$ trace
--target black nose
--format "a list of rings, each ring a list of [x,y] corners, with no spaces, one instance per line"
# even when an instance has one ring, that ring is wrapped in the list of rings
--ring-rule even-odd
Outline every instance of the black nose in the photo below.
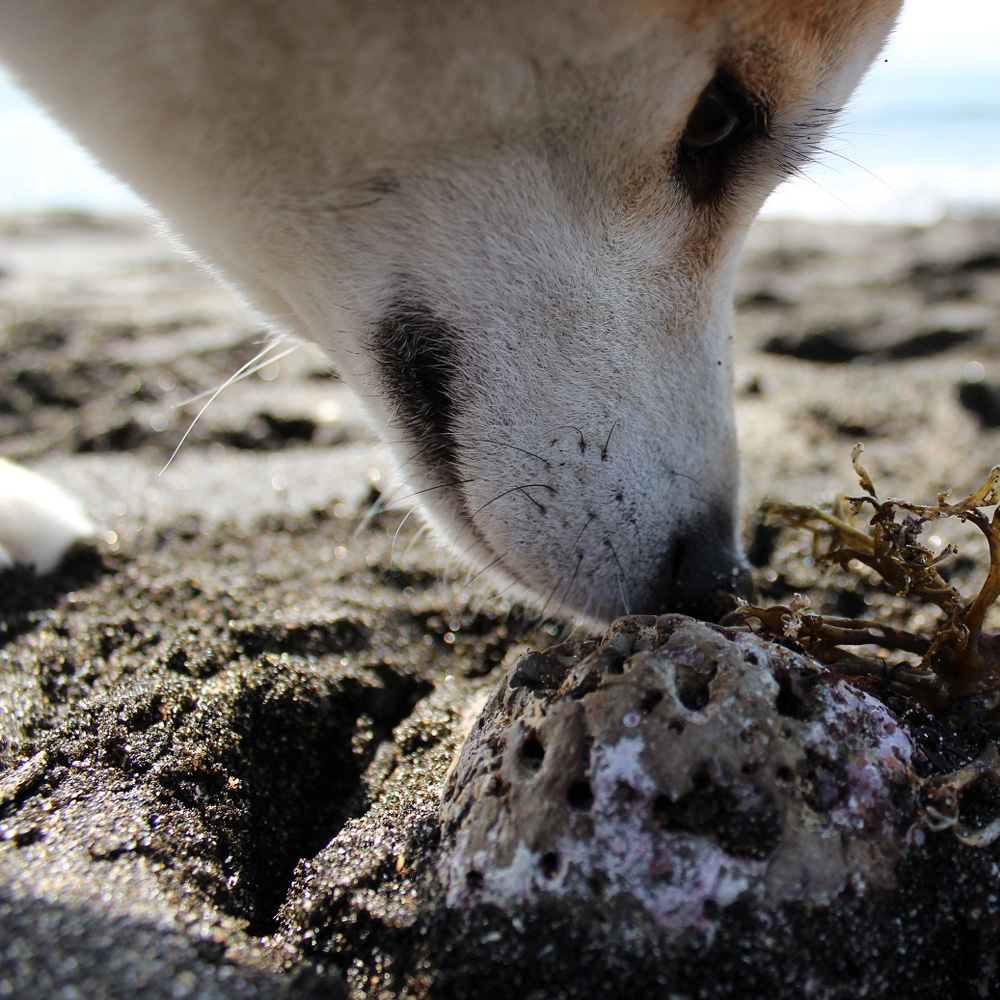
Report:
[[[633,613],[648,614],[681,613],[708,620],[716,619],[727,609],[726,595],[749,597],[751,593],[751,579],[748,567],[735,542],[731,523],[725,516],[695,523],[677,536],[661,564],[660,572],[652,579],[646,592],[639,596]]]

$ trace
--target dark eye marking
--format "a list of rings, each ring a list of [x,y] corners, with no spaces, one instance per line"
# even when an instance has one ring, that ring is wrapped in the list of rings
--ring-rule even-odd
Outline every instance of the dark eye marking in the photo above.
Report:
[[[696,205],[710,204],[724,197],[730,179],[739,166],[742,158],[752,143],[769,135],[769,115],[766,103],[725,72],[720,70],[701,93],[687,120],[677,148],[675,166],[676,173]]]
[[[457,448],[453,430],[454,402],[451,391],[456,365],[454,357],[455,330],[426,305],[410,297],[399,297],[387,310],[384,316],[371,330],[367,345],[375,361],[381,386],[405,432],[413,438],[428,465],[454,466]]]

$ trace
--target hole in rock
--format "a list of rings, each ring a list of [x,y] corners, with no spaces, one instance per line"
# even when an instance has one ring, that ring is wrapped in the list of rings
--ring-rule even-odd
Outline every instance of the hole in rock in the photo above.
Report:
[[[509,789],[509,785],[497,773],[491,778],[486,790],[488,796],[499,798],[506,794]]]
[[[647,715],[655,709],[663,700],[663,692],[652,690],[645,693],[640,703],[640,710],[642,714]]]
[[[570,784],[567,790],[567,801],[570,807],[577,810],[585,810],[590,808],[594,801],[594,797],[591,785],[588,780],[579,780]]]
[[[674,801],[665,794],[658,795],[651,804],[651,816],[656,825],[667,831],[692,833],[710,837],[727,853],[734,857],[765,860],[777,849],[782,837],[781,814],[775,803],[766,795],[751,785],[726,786],[716,782],[703,770],[694,776],[692,790]]]
[[[807,720],[813,717],[816,713],[811,694],[811,686],[805,678],[789,672],[783,672],[776,675],[779,688],[775,704],[776,709],[780,715],[799,720]]]
[[[676,685],[678,697],[682,705],[691,711],[699,711],[707,705],[711,696],[710,685],[717,672],[715,665],[709,664],[700,664],[696,667],[686,664],[678,663],[676,667]]]
[[[606,651],[601,652],[606,654],[602,657],[606,671],[610,675],[622,675],[625,671],[625,656],[616,650],[606,648]]]
[[[522,765],[529,771],[536,772],[540,770],[544,761],[545,753],[545,749],[535,735],[528,735],[521,745],[520,752],[520,757]]]

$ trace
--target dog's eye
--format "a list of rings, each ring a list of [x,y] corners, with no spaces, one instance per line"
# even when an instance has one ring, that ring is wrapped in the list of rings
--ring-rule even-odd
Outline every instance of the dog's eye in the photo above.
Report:
[[[693,202],[700,204],[717,200],[725,191],[727,181],[738,161],[740,155],[750,141],[767,133],[767,116],[764,104],[727,74],[720,71],[702,92],[688,118],[678,146],[676,163],[677,173],[689,192]]]
[[[714,81],[700,96],[698,102],[688,118],[681,141],[682,147],[689,152],[701,150],[718,144],[731,136],[740,126],[741,120],[740,115],[741,107],[731,98],[734,97]]]

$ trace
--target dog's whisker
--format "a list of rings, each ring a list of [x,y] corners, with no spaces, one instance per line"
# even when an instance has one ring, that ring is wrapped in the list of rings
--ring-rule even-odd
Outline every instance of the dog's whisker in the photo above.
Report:
[[[591,514],[570,546],[566,554],[557,568],[555,576],[556,581],[541,608],[539,612],[539,618],[543,618],[547,612],[548,606],[558,589],[560,584],[558,577],[573,553],[591,523],[595,520],[595,516]],[[576,569],[566,591],[567,596],[576,577],[583,559],[583,552],[580,550]],[[560,608],[565,600],[565,595],[562,603],[560,601]]]
[[[433,443],[425,443],[411,454],[405,461],[397,465],[397,472],[401,472],[433,449]],[[393,442],[386,442],[386,444],[405,445],[413,447],[420,442],[404,439],[399,439]]]
[[[458,544],[467,529],[475,529],[469,517],[465,516],[463,519],[463,524],[460,530],[450,540],[451,555],[456,562],[461,563],[465,561],[469,555],[481,542],[479,538],[474,536],[473,539],[463,550],[459,551]]]
[[[575,568],[567,584],[562,597],[554,613],[555,615],[559,615],[562,609],[565,605],[568,597],[572,590],[582,565],[584,558],[584,554],[582,549],[578,554]]]
[[[519,492],[534,504],[542,513],[546,512],[546,507],[525,491],[530,488],[544,488],[554,493],[556,489],[548,484],[540,483],[529,483],[514,486],[498,494],[483,504],[475,511],[464,516],[464,524],[450,542],[455,549],[466,531],[471,528],[475,532],[474,518],[486,508],[497,501],[513,493]],[[461,558],[465,557],[475,546],[478,542],[474,541],[462,554]]]
[[[802,173],[799,175],[805,181],[811,184],[828,196],[837,201],[840,205],[854,216],[859,219],[861,218],[860,213],[855,208],[825,185],[821,183],[818,179],[807,173]]]
[[[608,457],[608,451],[612,435],[615,429],[618,425],[620,421],[616,418],[612,424],[607,436],[606,440],[601,450],[601,461],[606,461]]]
[[[541,456],[534,452],[519,446],[506,442],[489,439],[482,439],[483,443],[489,444],[500,447],[505,447],[521,453],[530,457],[534,458],[547,466],[551,466],[551,461]]]
[[[402,497],[394,498],[391,505],[386,509],[391,509],[417,497],[426,495],[438,490],[447,489],[477,481],[475,477],[468,478],[442,483],[413,492]]]
[[[201,418],[217,397],[227,388],[244,377],[249,370],[272,351],[279,341],[276,341],[257,354],[254,358],[247,362],[213,391],[191,421],[165,464],[159,472],[161,476],[166,472]]]
[[[298,350],[304,345],[296,343],[274,356],[268,356],[268,352],[275,349],[279,344],[283,343],[285,338],[279,338],[254,357],[249,363],[254,366],[245,370],[246,366],[240,369],[237,375],[227,382],[223,387],[241,382]],[[207,397],[218,391],[216,388],[209,389],[180,401],[171,404],[171,409],[178,409],[186,407]]]
[[[395,494],[403,489],[404,484],[390,482],[385,489],[380,489],[375,499],[370,505],[354,530],[352,537],[357,538],[368,529],[375,518],[384,512],[393,508],[399,498]]]
[[[616,576],[618,587],[623,609],[626,615],[630,614],[630,601],[628,596],[627,583],[624,570],[611,541],[609,537],[606,541],[607,546],[611,552],[616,565]]]
[[[715,506],[715,501],[712,499],[711,494],[696,478],[688,474],[680,472],[674,469],[667,469],[663,472],[673,478],[683,479],[691,483],[700,490],[700,495],[692,491],[692,495],[694,495],[704,503],[711,508]]]
[[[410,554],[412,550],[418,543],[430,530],[430,525],[424,522],[414,533],[403,552],[403,558],[407,558]]]
[[[487,573],[502,560],[502,556],[497,556],[485,566],[466,578],[463,582],[463,586],[467,588],[472,586],[478,579]]]
[[[586,438],[582,430],[578,426],[566,424],[568,425],[558,425],[552,428],[550,433],[554,433],[561,430],[574,430],[578,435],[580,440],[579,443],[579,449],[581,454],[585,453],[587,446]]]
[[[406,513],[397,526],[393,534],[390,546],[389,563],[390,569],[394,564],[396,543],[400,533],[407,521],[412,515],[417,508],[411,507]]]
[[[627,523],[632,527],[635,534],[637,547],[637,556],[641,559],[644,554],[644,547],[642,541],[641,535],[637,521],[634,517],[630,517]]]
[[[465,480],[457,482],[443,483],[412,493],[399,497],[383,492],[371,506],[355,528],[352,537],[357,538],[369,528],[373,520],[381,513],[401,507],[404,503],[417,497],[437,490],[446,489],[472,480]],[[415,505],[408,509],[406,517],[415,509]]]
[[[525,491],[531,488],[542,488],[547,489],[553,493],[555,489],[548,484],[542,483],[529,483],[515,486],[508,489],[498,494],[483,504],[468,516],[468,520],[471,524],[481,512],[494,503],[513,493],[520,493],[533,503],[540,510],[544,513],[546,508]]]
[[[386,508],[384,494],[380,494],[376,500],[372,503],[357,524],[352,534],[352,538],[357,539],[361,535],[368,530],[372,523]]]
[[[587,627],[589,620],[590,608],[592,604],[592,597],[589,595],[583,609],[579,617],[575,618],[566,637],[566,641],[572,639],[577,633],[582,631]]]
[[[889,192],[901,202],[903,199],[892,185],[882,177],[874,171],[866,167],[861,163],[842,153],[824,147],[819,151],[823,157],[832,157],[844,161],[852,167],[863,172],[880,184]]]
[[[523,586],[523,582],[511,571],[507,571],[505,566],[505,570],[511,579],[505,586],[498,590],[493,590],[490,592],[489,599],[492,602],[497,601],[504,597],[509,591],[518,586]]]

